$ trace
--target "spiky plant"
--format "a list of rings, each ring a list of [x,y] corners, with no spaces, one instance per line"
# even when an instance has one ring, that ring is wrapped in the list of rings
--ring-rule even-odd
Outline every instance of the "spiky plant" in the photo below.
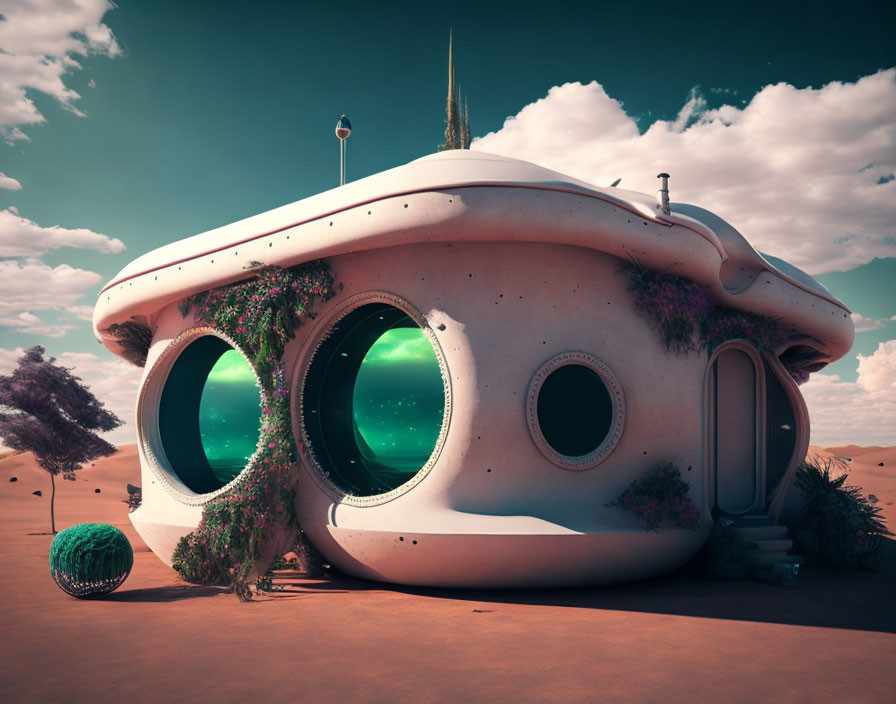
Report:
[[[841,570],[868,570],[876,568],[881,562],[884,536],[893,535],[885,526],[880,508],[871,505],[861,492],[861,487],[846,485],[848,473],[833,476],[834,469],[845,470],[843,463],[832,459],[816,459],[806,462],[798,469],[795,482],[806,501],[805,511],[808,521],[807,526],[796,528],[794,532],[795,547],[811,561]]]

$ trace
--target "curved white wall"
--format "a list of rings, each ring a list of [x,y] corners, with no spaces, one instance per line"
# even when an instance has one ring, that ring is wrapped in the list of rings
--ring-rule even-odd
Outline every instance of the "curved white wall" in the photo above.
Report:
[[[543,244],[452,243],[415,245],[336,257],[329,261],[343,290],[321,309],[319,328],[326,326],[328,313],[359,292],[385,289],[403,298],[424,314],[439,342],[452,378],[452,415],[445,444],[430,474],[410,492],[383,505],[358,507],[338,503],[324,488],[310,462],[305,461],[297,507],[307,533],[330,560],[346,572],[373,578],[417,584],[487,585],[600,582],[653,574],[687,559],[700,545],[706,532],[670,530],[649,537],[631,516],[607,505],[641,472],[659,462],[672,461],[681,467],[703,516],[709,516],[704,500],[702,446],[702,381],[707,359],[701,352],[684,357],[667,354],[649,322],[635,311],[619,259],[581,248]],[[617,448],[601,463],[588,470],[566,470],[549,461],[532,441],[525,414],[526,393],[533,375],[547,359],[567,351],[589,352],[609,366],[623,389],[626,407],[625,428]],[[302,330],[286,352],[296,387],[321,329]]]
[[[555,244],[435,243],[374,250],[329,259],[340,289],[334,298],[317,308],[318,318],[302,326],[286,350],[286,369],[294,388],[293,407],[299,405],[298,386],[316,340],[331,315],[352,296],[369,291],[389,291],[420,311],[436,337],[451,377],[451,415],[445,442],[429,475],[416,487],[392,501],[373,506],[351,506],[334,499],[307,457],[303,457],[297,508],[306,532],[332,563],[349,573],[370,578],[413,584],[476,586],[523,586],[609,582],[657,574],[685,562],[701,545],[710,526],[702,452],[702,383],[707,361],[703,352],[682,357],[667,353],[648,320],[635,311],[619,259],[592,250]],[[527,424],[524,401],[533,375],[547,359],[570,350],[590,353],[609,366],[625,396],[624,431],[616,448],[597,466],[584,470],[566,470],[551,462],[535,445]],[[699,531],[667,529],[660,533],[645,533],[634,517],[608,505],[642,471],[667,460],[680,466],[703,517]],[[178,539],[199,523],[202,498],[185,500],[158,478],[166,470],[163,452],[155,466],[142,447],[144,504],[131,518],[150,547],[167,563]],[[169,304],[160,315],[147,370],[180,333],[194,325]],[[147,443],[150,423],[142,422],[141,435]],[[142,408],[141,419],[156,411]]]

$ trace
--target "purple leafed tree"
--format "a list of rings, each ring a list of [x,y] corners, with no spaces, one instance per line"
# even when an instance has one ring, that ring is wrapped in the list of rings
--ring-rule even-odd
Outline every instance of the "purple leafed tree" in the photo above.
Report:
[[[118,417],[106,409],[69,369],[55,365],[55,358],[44,359],[45,348],[37,345],[25,352],[19,360],[18,367],[9,375],[0,375],[0,437],[7,446],[19,452],[31,451],[39,465],[50,473],[52,488],[50,507],[52,532],[56,533],[54,512],[55,490],[55,476],[61,473],[64,479],[74,480],[76,471],[87,461],[116,453],[115,447],[97,435],[95,431],[108,431],[122,425]]]

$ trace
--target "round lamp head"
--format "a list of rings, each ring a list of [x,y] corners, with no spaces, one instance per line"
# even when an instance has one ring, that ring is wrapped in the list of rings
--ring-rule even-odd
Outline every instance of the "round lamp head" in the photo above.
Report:
[[[335,130],[336,136],[341,140],[348,138],[351,132],[351,124],[347,117],[343,114],[338,121]]]

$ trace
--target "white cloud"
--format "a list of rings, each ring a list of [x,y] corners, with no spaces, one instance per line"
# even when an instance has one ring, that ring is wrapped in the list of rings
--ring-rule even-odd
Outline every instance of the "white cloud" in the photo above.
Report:
[[[128,444],[136,442],[135,417],[135,406],[142,370],[120,359],[103,360],[91,353],[66,352],[59,355],[56,361],[58,365],[71,368],[74,375],[80,377],[98,399],[124,422],[124,426],[103,435],[106,439],[114,444]],[[0,348],[0,374],[8,374],[14,370],[23,352],[22,347],[12,350]]]
[[[65,85],[63,79],[66,74],[82,67],[73,57],[96,54],[114,57],[122,52],[109,27],[100,22],[106,12],[115,6],[106,0],[8,0],[3,4],[0,25],[0,132],[10,145],[18,140],[29,140],[21,127],[41,123],[46,121],[26,91],[38,91],[56,99],[64,108],[78,115],[84,114],[74,105],[81,95]]]
[[[65,310],[76,318],[78,319],[92,322],[93,316],[94,306],[90,305],[68,305]]]
[[[889,318],[885,318],[877,319],[869,318],[859,313],[852,313],[851,317],[855,327],[855,332],[858,333],[879,329],[885,324],[890,321],[896,319],[896,316]]]
[[[72,267],[64,264],[51,267],[33,258],[23,262],[11,260],[0,260],[0,325],[14,328],[22,332],[58,337],[76,326],[70,324],[71,319],[91,320],[93,307],[77,302],[86,292],[101,281],[102,277],[97,273]],[[63,319],[49,324],[34,315],[34,311],[55,311],[64,314]]]
[[[0,189],[13,190],[19,190],[22,188],[21,183],[17,180],[4,174],[3,172],[0,172]]]
[[[698,88],[692,88],[688,100],[679,112],[675,120],[670,127],[673,132],[680,133],[695,120],[705,113],[707,106],[707,102],[699,93]]]
[[[0,348],[0,374],[5,375],[10,373],[17,365],[18,359],[23,355],[24,349],[20,347],[13,350],[2,348]]]
[[[0,257],[22,257],[40,255],[62,247],[71,247],[95,250],[102,253],[119,253],[127,248],[120,240],[82,228],[69,229],[56,225],[48,227],[43,227],[28,219],[20,216],[14,207],[0,211]]]
[[[842,382],[837,375],[816,374],[801,388],[810,412],[812,443],[821,446],[835,446],[848,444],[889,446],[896,443],[896,339],[881,343],[877,350],[870,356],[859,355],[859,377],[856,383]]]
[[[82,228],[70,229],[58,226],[44,227],[19,215],[14,206],[0,211],[0,257],[25,257],[24,261],[0,260],[0,325],[11,328],[21,333],[58,337],[75,328],[74,321],[91,321],[93,306],[78,301],[103,278],[97,273],[64,265],[51,267],[32,257],[64,247],[75,247],[94,250],[103,253],[117,253],[126,249],[122,241]],[[54,321],[48,321],[36,315],[40,311],[55,311],[63,315]]]
[[[50,324],[29,312],[20,312],[20,313],[6,316],[0,315],[0,326],[12,327],[21,333],[25,333],[41,335],[49,337],[63,337],[67,331],[75,328],[75,326],[67,323]]]
[[[674,121],[655,121],[643,134],[619,102],[609,97],[598,83],[571,83],[551,88],[546,97],[524,107],[498,131],[475,139],[471,148],[531,161],[595,184],[606,185],[621,177],[621,187],[651,193],[657,189],[656,173],[670,171],[672,201],[690,202],[714,211],[737,227],[757,249],[779,256],[812,273],[847,270],[877,257],[896,256],[896,179],[889,179],[896,170],[896,69],[889,69],[851,83],[834,82],[817,89],[799,89],[785,83],[765,87],[742,107],[727,105],[710,110],[695,90]]]
[[[858,355],[859,364],[858,369],[858,383],[871,393],[892,394],[892,400],[896,403],[896,339],[879,343],[877,350],[869,356]],[[896,436],[896,425],[893,430]]]

